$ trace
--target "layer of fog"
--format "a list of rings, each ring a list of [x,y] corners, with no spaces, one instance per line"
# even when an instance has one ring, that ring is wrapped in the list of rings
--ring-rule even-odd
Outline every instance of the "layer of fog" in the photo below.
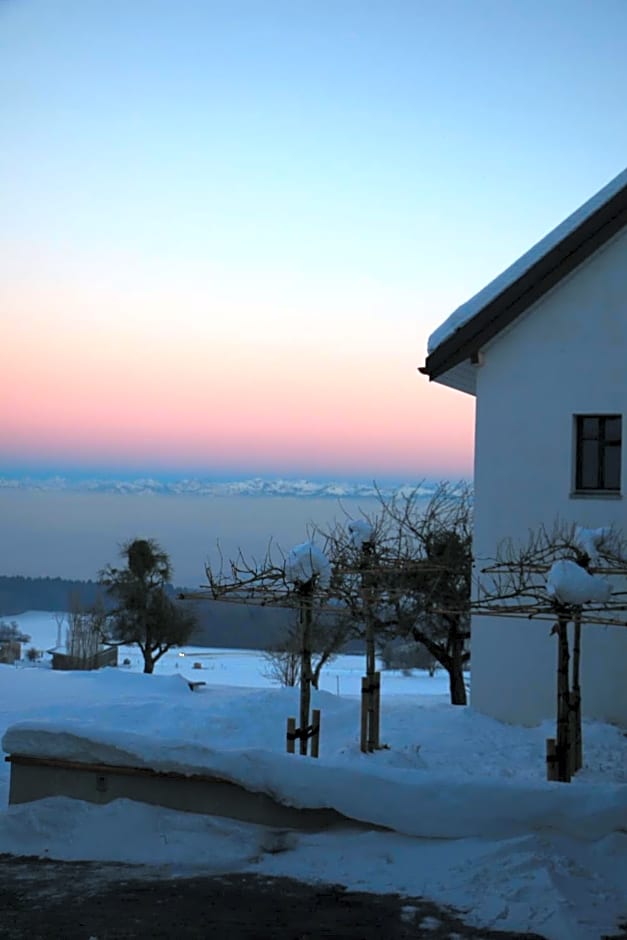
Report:
[[[249,554],[263,556],[270,537],[285,551],[306,539],[308,524],[314,523],[322,527],[343,519],[377,511],[378,502],[374,499],[346,500],[341,503],[330,499],[279,497],[212,497],[62,493],[14,490],[0,493],[0,518],[2,522],[2,538],[0,542],[0,574],[95,579],[103,565],[118,560],[120,543],[136,537],[155,538],[170,555],[174,568],[174,582],[182,586],[205,585],[204,564],[208,559],[214,564],[219,561],[218,540],[225,559],[231,558],[240,546]]]

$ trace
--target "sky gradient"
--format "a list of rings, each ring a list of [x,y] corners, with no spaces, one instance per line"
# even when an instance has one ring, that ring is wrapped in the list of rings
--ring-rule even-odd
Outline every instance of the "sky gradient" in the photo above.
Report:
[[[468,476],[472,467],[473,400],[420,377],[428,334],[451,312],[626,166],[627,4],[622,0],[491,0],[280,2],[119,0],[4,0],[0,4],[0,115],[4,132],[0,158],[0,473],[30,468],[198,473],[379,477]]]

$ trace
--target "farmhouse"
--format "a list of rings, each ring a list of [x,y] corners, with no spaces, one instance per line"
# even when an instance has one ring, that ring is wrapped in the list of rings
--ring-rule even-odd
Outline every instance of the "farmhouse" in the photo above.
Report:
[[[446,320],[430,338],[427,359],[421,371],[434,381],[476,396],[475,459],[476,514],[474,552],[477,559],[494,557],[499,542],[507,537],[525,542],[531,529],[545,524],[549,529],[557,518],[589,527],[613,525],[627,534],[627,460],[623,454],[627,405],[627,169]],[[545,622],[476,617],[472,626],[472,704],[479,711],[513,723],[531,724],[555,714],[555,642]],[[584,626],[582,645],[582,688],[584,716],[627,725],[627,627]]]

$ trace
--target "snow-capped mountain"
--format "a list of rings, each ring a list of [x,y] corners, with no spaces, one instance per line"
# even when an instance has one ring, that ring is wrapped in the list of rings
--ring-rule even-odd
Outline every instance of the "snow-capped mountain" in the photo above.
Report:
[[[385,496],[419,490],[421,496],[430,497],[437,483],[425,482],[393,486],[349,481],[322,481],[256,478],[229,482],[192,478],[176,480],[161,480],[150,478],[126,479],[76,479],[60,476],[53,476],[46,478],[0,476],[0,490],[14,489],[48,491],[64,491],[125,494],[187,495],[223,497],[241,496],[309,497],[343,499],[375,497],[380,493]]]

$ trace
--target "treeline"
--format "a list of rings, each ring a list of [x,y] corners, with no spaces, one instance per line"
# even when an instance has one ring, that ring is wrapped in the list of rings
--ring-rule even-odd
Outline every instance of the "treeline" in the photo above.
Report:
[[[290,617],[290,611],[216,602],[207,600],[192,603],[198,622],[195,630],[190,639],[191,645],[240,649],[265,649],[276,643],[277,638],[283,635]],[[110,609],[111,603],[97,582],[54,578],[35,578],[19,576],[0,576],[0,618],[9,618],[31,610],[68,612],[72,596],[78,598],[82,607],[90,607],[99,596]],[[174,596],[180,592],[181,588],[168,586],[168,593]]]
[[[70,597],[74,596],[78,598],[82,606],[91,606],[102,593],[102,588],[94,581],[69,580],[60,578],[11,576],[0,576],[0,617],[20,614],[30,610],[53,611],[68,611]]]
[[[45,577],[0,576],[0,617],[20,614],[29,611],[68,611],[73,603],[78,602],[82,608],[92,607],[98,598],[110,609],[113,603],[107,596],[101,584],[91,580],[77,580]],[[167,593],[174,597],[184,589],[168,585]]]

